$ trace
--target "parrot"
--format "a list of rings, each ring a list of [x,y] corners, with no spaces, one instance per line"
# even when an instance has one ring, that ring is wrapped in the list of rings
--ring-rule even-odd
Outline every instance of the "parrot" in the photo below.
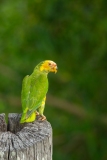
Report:
[[[42,121],[46,120],[46,118],[43,113],[44,113],[45,103],[46,99],[46,95],[48,91],[48,77],[47,77],[49,72],[55,72],[56,74],[58,67],[57,69],[57,65],[54,61],[50,60],[45,60],[41,62],[34,68],[34,69],[31,75],[26,75],[23,80],[22,82],[21,99],[22,110],[23,112],[21,118],[20,123],[28,123],[32,122],[36,120],[36,116],[39,115],[39,120],[43,120]]]

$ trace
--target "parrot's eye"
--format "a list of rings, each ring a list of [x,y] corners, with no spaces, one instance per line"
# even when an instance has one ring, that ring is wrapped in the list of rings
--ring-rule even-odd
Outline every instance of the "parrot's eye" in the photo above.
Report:
[[[49,66],[51,66],[51,63],[49,63]]]

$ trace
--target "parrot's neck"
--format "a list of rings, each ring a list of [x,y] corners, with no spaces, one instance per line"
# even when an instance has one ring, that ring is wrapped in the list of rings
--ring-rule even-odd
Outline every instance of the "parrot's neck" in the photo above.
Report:
[[[48,68],[44,68],[43,63],[44,62],[40,62],[34,69],[34,72],[38,72],[37,71],[41,72],[45,74],[48,74],[50,71],[49,72]]]
[[[40,67],[36,66],[33,72],[33,73],[37,73],[38,71],[38,74],[42,73],[40,74],[45,74],[47,76],[49,72],[50,71],[44,70],[42,70],[41,72]]]

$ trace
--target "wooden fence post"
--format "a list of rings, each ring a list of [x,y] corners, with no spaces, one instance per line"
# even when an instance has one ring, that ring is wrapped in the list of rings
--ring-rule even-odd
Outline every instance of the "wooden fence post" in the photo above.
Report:
[[[0,160],[52,160],[52,129],[50,123],[47,121],[43,121],[43,122],[36,120],[35,122],[31,123],[20,124],[19,122],[21,117],[21,114],[14,113],[10,113],[8,116],[8,124],[6,124],[5,119],[5,114],[0,114]]]

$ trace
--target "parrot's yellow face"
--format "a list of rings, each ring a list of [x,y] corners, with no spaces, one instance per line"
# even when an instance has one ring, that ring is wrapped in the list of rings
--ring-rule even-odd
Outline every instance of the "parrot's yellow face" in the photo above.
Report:
[[[57,70],[57,64],[54,62],[50,60],[45,60],[47,61],[44,61],[40,67],[40,71],[53,72],[55,72],[56,74]]]

